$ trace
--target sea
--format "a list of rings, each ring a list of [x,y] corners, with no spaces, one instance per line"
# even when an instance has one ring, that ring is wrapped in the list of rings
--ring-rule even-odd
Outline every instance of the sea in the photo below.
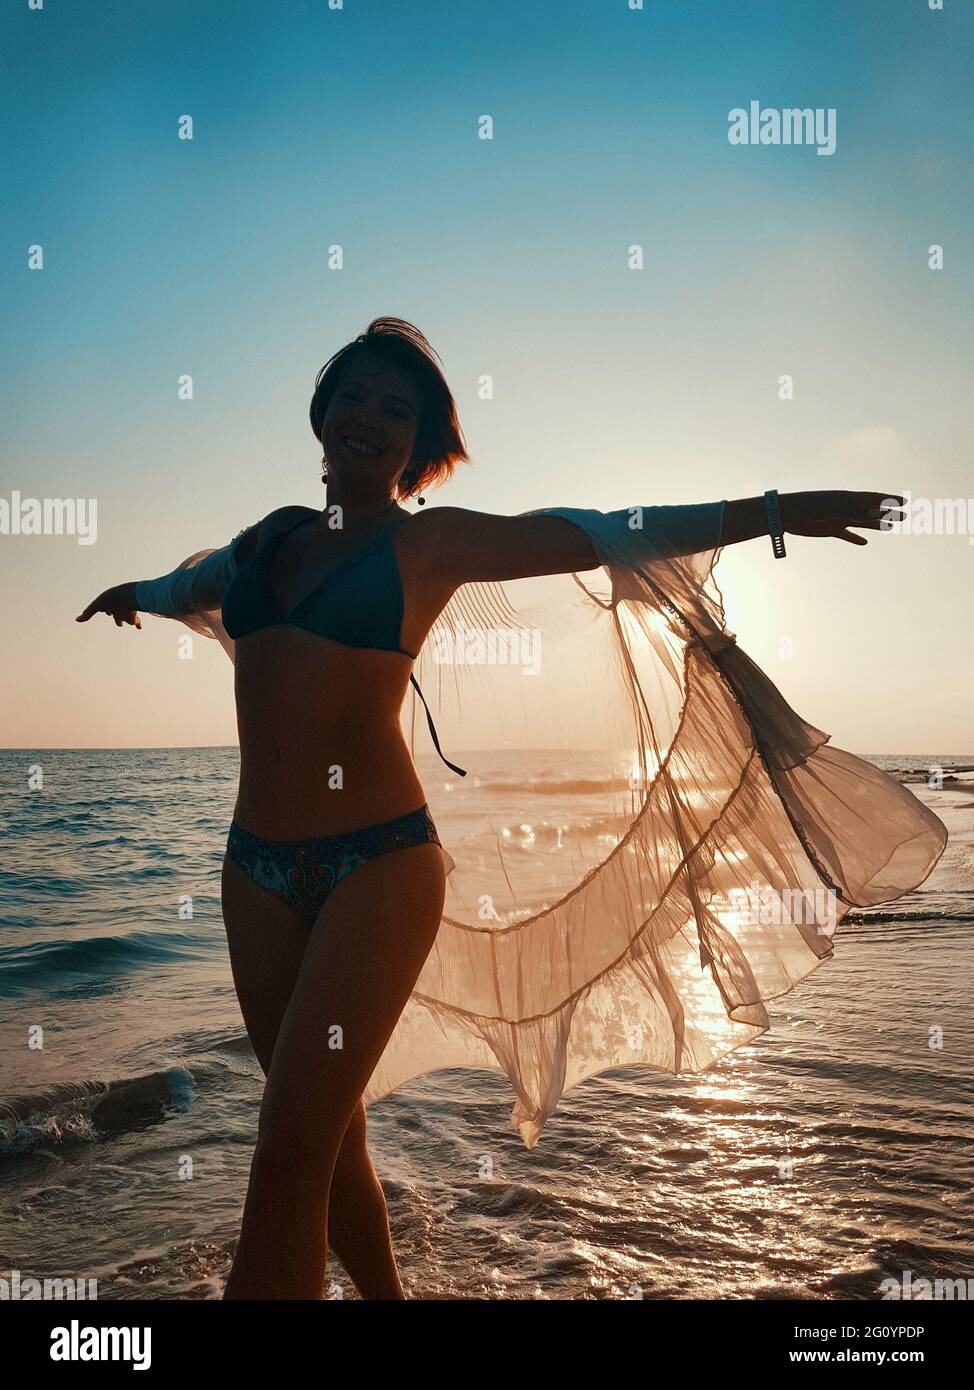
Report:
[[[509,1126],[512,1090],[501,1074],[456,1068],[427,1075],[368,1107],[370,1149],[385,1190],[403,1283],[410,1298],[535,1299],[880,1299],[894,1282],[965,1280],[974,1297],[974,1080],[974,757],[867,755],[910,787],[946,823],[951,837],[942,859],[920,888],[895,903],[848,916],[838,930],[834,957],[770,1008],[771,1030],[699,1075],[673,1076],[640,1066],[607,1071],[568,1092],[531,1151]],[[219,1299],[237,1239],[263,1083],[234,995],[219,902],[220,868],[239,773],[236,747],[145,750],[0,750],[0,1279],[95,1279],[98,1299]],[[591,806],[586,753],[468,753],[462,765],[478,770],[476,801],[436,815],[442,839],[492,845],[498,829],[567,846],[605,831]],[[338,1261],[330,1258],[326,1297],[356,1297]]]

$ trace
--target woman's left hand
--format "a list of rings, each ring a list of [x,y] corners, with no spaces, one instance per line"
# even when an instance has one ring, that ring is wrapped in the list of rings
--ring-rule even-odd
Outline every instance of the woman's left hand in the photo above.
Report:
[[[809,491],[782,494],[779,500],[783,531],[795,534],[820,537],[835,537],[857,545],[868,544],[867,538],[853,533],[848,527],[872,530],[885,530],[902,520],[904,514],[899,508],[905,505],[905,498],[892,493],[837,491]]]

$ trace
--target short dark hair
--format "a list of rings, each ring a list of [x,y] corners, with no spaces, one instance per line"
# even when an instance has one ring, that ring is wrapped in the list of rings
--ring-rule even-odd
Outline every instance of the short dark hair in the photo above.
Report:
[[[440,486],[451,476],[457,463],[469,458],[458,419],[455,401],[438,363],[438,356],[425,337],[415,326],[402,319],[384,317],[373,320],[365,331],[333,355],[318,372],[310,407],[310,423],[316,438],[320,441],[323,421],[333,393],[351,365],[363,356],[373,357],[404,372],[416,387],[421,400],[413,460],[400,479],[398,489],[399,498],[405,499],[431,485]]]

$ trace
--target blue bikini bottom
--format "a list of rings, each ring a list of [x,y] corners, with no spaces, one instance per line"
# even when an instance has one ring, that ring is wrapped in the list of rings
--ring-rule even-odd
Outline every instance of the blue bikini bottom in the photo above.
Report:
[[[393,850],[425,843],[441,844],[427,804],[416,810],[383,823],[326,837],[298,840],[272,841],[253,835],[232,821],[227,842],[227,855],[256,883],[273,893],[313,924],[323,903],[336,885],[358,866]]]

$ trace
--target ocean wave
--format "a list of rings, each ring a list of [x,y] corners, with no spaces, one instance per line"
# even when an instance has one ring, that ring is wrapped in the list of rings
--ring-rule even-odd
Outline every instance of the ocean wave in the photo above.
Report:
[[[920,909],[922,910],[884,911],[850,911],[843,919],[843,924],[867,924],[894,922],[899,923],[915,922],[940,923],[954,923],[969,924],[974,923],[974,914],[961,912],[940,911],[935,909]]]
[[[930,768],[916,769],[905,768],[899,769],[888,769],[883,769],[901,783],[916,783],[921,784],[930,782]],[[957,767],[943,768],[942,784],[966,787],[974,789],[974,783],[968,778],[956,775],[974,772],[974,765],[970,766],[965,765]]]
[[[118,977],[152,964],[175,959],[197,959],[211,943],[209,934],[201,931],[138,931],[124,935],[89,937],[73,941],[62,939],[0,949],[0,998],[10,998],[35,989],[48,990],[53,998],[57,984],[79,979],[104,981],[105,977]]]
[[[193,1079],[188,1071],[175,1067],[138,1077],[108,1082],[90,1081],[57,1084],[37,1093],[0,1099],[0,1160],[11,1159],[54,1145],[90,1143],[162,1117],[167,1110],[188,1108],[192,1095]]]

